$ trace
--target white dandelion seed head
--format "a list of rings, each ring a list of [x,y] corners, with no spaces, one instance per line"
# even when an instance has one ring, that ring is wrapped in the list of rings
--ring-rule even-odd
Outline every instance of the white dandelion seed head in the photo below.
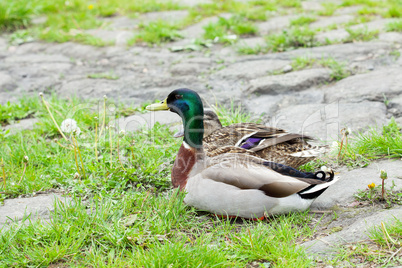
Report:
[[[77,136],[79,136],[81,132],[80,128],[77,126],[73,131],[73,133]]]
[[[26,154],[24,157],[25,161],[27,161],[28,163],[29,159],[27,155]]]
[[[74,133],[78,136],[81,131],[77,125],[77,122],[73,119],[65,119],[62,123],[60,127],[63,132],[68,133]]]
[[[39,96],[43,97],[41,96],[43,96],[43,92],[39,92]]]

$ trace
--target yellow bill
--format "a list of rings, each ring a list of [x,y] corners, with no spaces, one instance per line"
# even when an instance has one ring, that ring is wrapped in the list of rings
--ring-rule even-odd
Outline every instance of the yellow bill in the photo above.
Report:
[[[151,111],[168,110],[169,110],[169,107],[167,106],[166,99],[164,100],[163,101],[159,103],[155,103],[147,106],[146,109],[146,110]]]

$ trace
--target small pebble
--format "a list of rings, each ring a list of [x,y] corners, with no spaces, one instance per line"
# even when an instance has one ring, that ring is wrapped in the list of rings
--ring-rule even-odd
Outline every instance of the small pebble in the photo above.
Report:
[[[291,65],[287,65],[283,67],[282,71],[285,73],[291,72],[293,69]]]

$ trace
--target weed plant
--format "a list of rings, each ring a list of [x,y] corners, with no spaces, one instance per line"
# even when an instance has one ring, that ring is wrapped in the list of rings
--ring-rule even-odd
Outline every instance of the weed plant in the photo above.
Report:
[[[315,38],[315,31],[310,29],[307,27],[292,27],[287,30],[285,30],[281,33],[277,34],[272,34],[266,37],[267,49],[273,52],[281,52],[302,47],[313,47],[318,45],[318,44]]]
[[[318,59],[309,57],[310,56],[301,56],[294,59],[293,59],[291,64],[293,69],[295,70],[299,70],[307,68],[310,68],[314,66],[319,66],[326,67],[331,69],[331,79],[337,81],[338,81],[347,77],[351,74],[349,70],[347,70],[346,65],[344,62],[340,62],[331,57]]]
[[[386,24],[386,31],[391,32],[389,31],[402,32],[402,19],[398,19],[400,20],[393,21]]]
[[[350,28],[346,28],[346,30],[349,34],[349,36],[343,40],[344,43],[360,41],[369,41],[378,37],[379,33],[379,31],[377,30],[369,31],[367,27],[363,27],[354,30]]]
[[[257,34],[257,29],[255,25],[242,16],[233,16],[228,19],[220,17],[217,23],[211,23],[204,27],[205,32],[204,34],[204,38],[207,39],[215,40],[222,43],[232,43],[237,42],[238,36],[253,35]]]
[[[383,126],[381,131],[375,128],[370,129],[367,133],[357,133],[355,137],[347,147],[343,147],[341,154],[342,155],[341,162],[349,166],[364,166],[368,164],[370,160],[382,158],[398,158],[402,157],[402,137],[401,128],[392,117],[389,124]]]

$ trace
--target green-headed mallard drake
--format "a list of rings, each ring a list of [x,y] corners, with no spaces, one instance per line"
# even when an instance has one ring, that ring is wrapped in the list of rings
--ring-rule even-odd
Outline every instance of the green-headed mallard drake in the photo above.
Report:
[[[239,149],[236,153],[244,153],[260,157],[270,161],[289,166],[297,169],[301,166],[314,159],[325,151],[325,147],[313,146],[307,142],[311,137],[300,135],[302,134],[289,133],[285,130],[279,128],[269,127],[262,124],[250,123],[239,123],[223,127],[216,113],[211,110],[204,110],[204,134],[203,143],[205,154],[211,157],[227,152],[226,146],[235,146],[244,150]],[[173,136],[178,137],[183,136],[183,131],[180,131]]]
[[[168,110],[178,114],[183,119],[184,133],[184,138],[174,163],[171,176],[173,185],[187,192],[184,201],[191,206],[220,215],[257,219],[269,215],[287,213],[293,211],[303,211],[310,207],[311,203],[331,185],[335,182],[334,175],[332,171],[327,174],[321,171],[315,173],[305,173],[284,165],[265,160],[254,155],[233,153],[228,145],[227,153],[211,157],[206,156],[203,149],[204,111],[201,99],[197,93],[189,89],[177,89],[170,93],[166,99],[160,103],[149,105],[147,111]],[[234,152],[240,148],[231,146]]]

